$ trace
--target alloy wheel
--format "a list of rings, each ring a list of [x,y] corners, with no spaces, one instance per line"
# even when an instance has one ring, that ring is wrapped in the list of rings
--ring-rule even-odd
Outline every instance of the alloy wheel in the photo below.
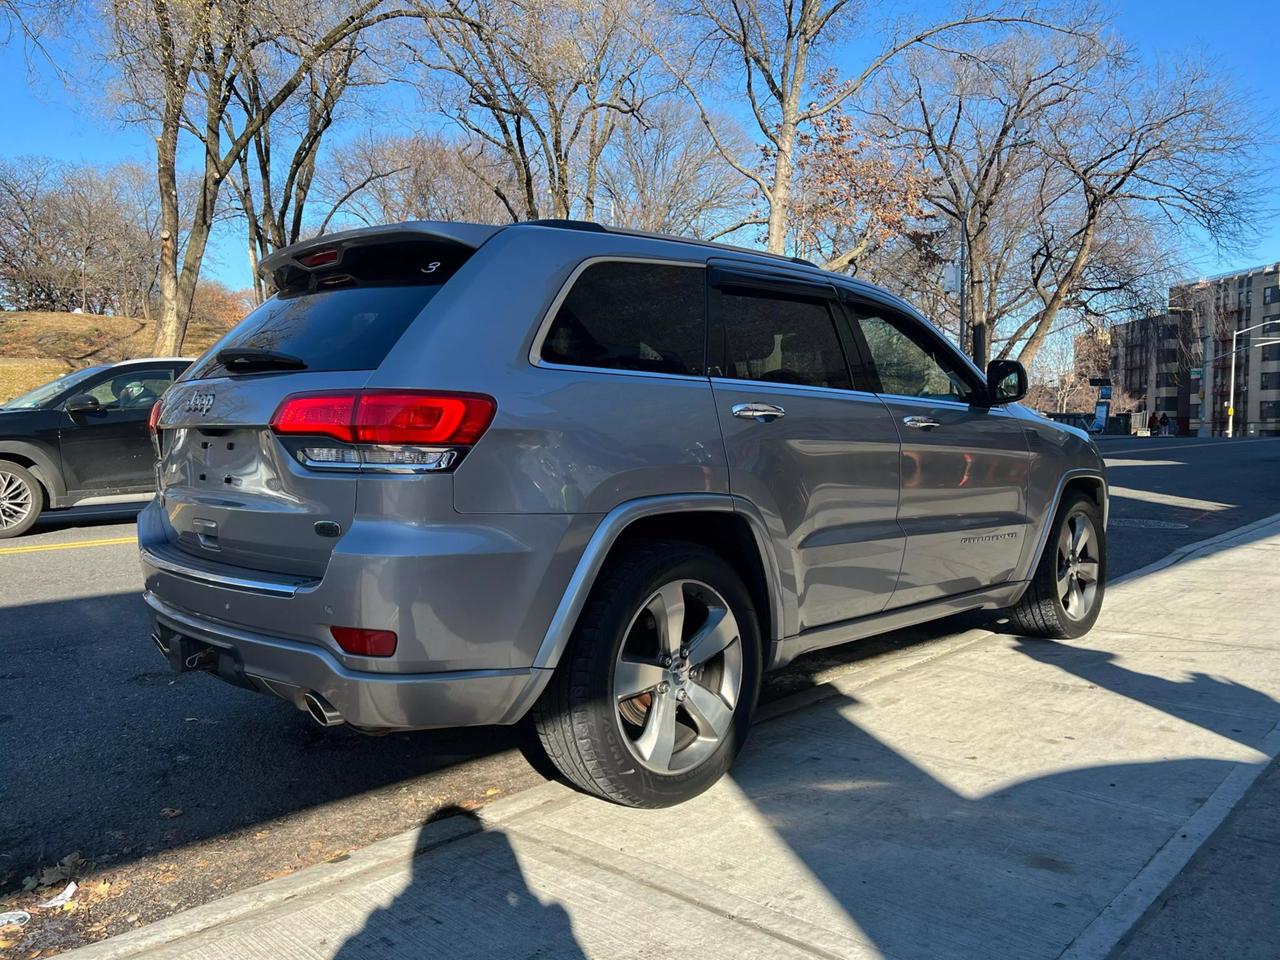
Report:
[[[1066,616],[1075,621],[1084,620],[1092,610],[1098,594],[1099,564],[1099,542],[1092,520],[1084,513],[1071,514],[1063,526],[1058,542],[1057,555],[1057,584],[1058,596]]]
[[[633,757],[646,768],[663,775],[689,771],[712,756],[730,731],[741,691],[743,675],[743,648],[738,623],[726,600],[707,584],[693,580],[678,580],[665,584],[648,598],[630,621],[614,668],[613,689],[616,719]]]
[[[17,475],[4,471],[0,471],[0,530],[16,527],[28,517],[32,509],[33,495],[29,486]]]

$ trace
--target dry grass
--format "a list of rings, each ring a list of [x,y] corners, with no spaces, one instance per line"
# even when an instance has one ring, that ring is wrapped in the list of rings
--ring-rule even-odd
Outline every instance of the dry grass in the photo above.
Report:
[[[151,353],[154,332],[151,323],[134,318],[53,312],[0,311],[0,403],[65,373],[85,366],[147,356]],[[225,327],[205,322],[191,324],[183,351],[184,355],[196,357],[225,332]]]

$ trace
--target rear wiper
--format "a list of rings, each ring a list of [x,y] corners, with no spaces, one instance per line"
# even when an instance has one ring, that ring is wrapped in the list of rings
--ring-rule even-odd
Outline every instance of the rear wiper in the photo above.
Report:
[[[273,369],[302,370],[307,368],[307,363],[299,357],[276,351],[258,348],[240,348],[233,347],[220,350],[214,358],[228,370],[244,370]]]

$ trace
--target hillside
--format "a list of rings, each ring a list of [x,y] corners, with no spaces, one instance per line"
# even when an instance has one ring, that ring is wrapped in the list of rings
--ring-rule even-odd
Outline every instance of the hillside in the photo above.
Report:
[[[155,330],[151,323],[135,318],[52,312],[0,311],[0,403],[10,398],[72,370],[91,365],[150,355]],[[228,326],[207,321],[192,321],[183,351],[184,356],[197,356],[223,334]]]

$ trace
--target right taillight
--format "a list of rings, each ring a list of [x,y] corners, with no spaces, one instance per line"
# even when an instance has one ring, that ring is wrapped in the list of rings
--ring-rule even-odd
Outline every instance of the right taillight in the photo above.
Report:
[[[308,445],[298,449],[299,460],[310,467],[335,469],[365,469],[407,472],[448,470],[486,432],[497,407],[492,397],[479,394],[447,392],[372,390],[294,395],[283,400],[269,423],[276,434],[330,438],[350,446]]]

